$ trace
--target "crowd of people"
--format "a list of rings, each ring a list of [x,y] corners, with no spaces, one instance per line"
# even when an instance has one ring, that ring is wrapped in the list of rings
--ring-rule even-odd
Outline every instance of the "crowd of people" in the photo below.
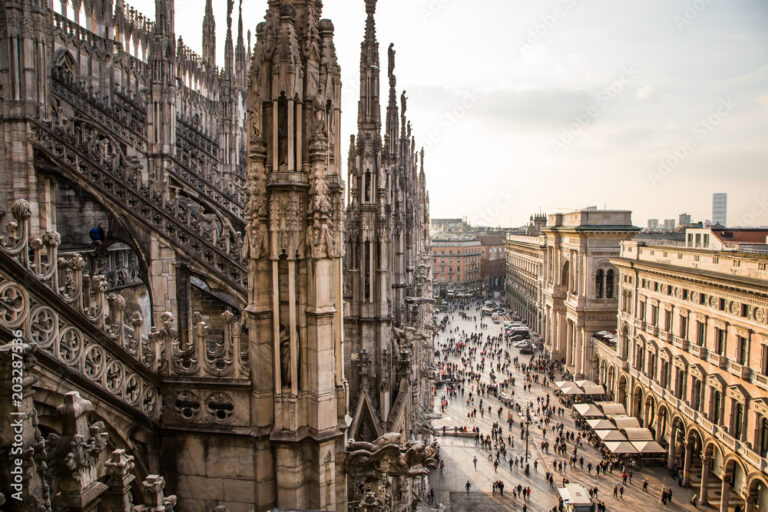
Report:
[[[472,436],[480,454],[473,456],[473,466],[477,471],[478,455],[487,459],[497,477],[493,479],[490,492],[504,497],[505,481],[544,478],[547,487],[556,495],[556,474],[564,487],[569,481],[566,475],[577,469],[604,480],[609,489],[613,485],[614,499],[622,501],[626,485],[631,485],[635,468],[633,464],[604,454],[602,460],[596,463],[584,459],[583,450],[591,445],[585,425],[570,427],[565,422],[567,410],[549,385],[556,379],[568,378],[560,361],[550,359],[542,349],[528,356],[522,356],[505,333],[504,325],[487,325],[481,313],[482,301],[460,304],[449,304],[445,312],[439,315],[437,323],[441,334],[436,347],[435,356],[439,379],[434,391],[442,413],[452,404],[463,405],[466,412],[465,425],[441,426],[442,435]],[[531,485],[511,485],[513,500],[522,499],[526,512],[531,492]],[[598,486],[593,485],[588,488],[593,510],[599,512],[607,510]],[[527,445],[533,437],[539,438],[539,456]],[[671,501],[671,490],[664,488],[663,504]],[[561,497],[553,511],[565,511],[565,505]],[[500,467],[507,467],[512,474],[502,475]],[[468,479],[464,487],[469,494],[472,484]],[[642,490],[648,493],[648,483],[645,479]],[[538,458],[547,454],[546,463]],[[540,389],[531,393],[534,386]]]

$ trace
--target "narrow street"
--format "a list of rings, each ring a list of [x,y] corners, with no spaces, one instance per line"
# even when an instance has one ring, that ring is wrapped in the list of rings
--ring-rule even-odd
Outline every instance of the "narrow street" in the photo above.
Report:
[[[622,481],[621,469],[617,468],[607,474],[588,471],[587,466],[591,463],[593,467],[602,460],[600,454],[585,441],[578,450],[577,459],[584,458],[583,469],[578,463],[568,468],[568,458],[573,454],[574,442],[568,441],[565,455],[555,455],[552,449],[555,443],[554,427],[563,422],[565,432],[577,433],[571,408],[565,408],[562,416],[555,414],[546,430],[546,438],[550,445],[549,454],[542,452],[543,430],[538,426],[545,416],[538,414],[537,397],[544,405],[548,394],[552,406],[563,407],[553,393],[554,387],[550,384],[546,387],[541,384],[543,374],[539,374],[539,383],[533,383],[530,391],[523,391],[524,373],[510,364],[508,370],[509,377],[515,379],[515,387],[510,385],[504,393],[511,395],[514,390],[514,402],[520,405],[522,414],[513,413],[514,423],[510,431],[507,421],[510,408],[504,407],[499,415],[500,399],[491,395],[477,396],[477,384],[464,379],[464,396],[459,389],[455,398],[449,398],[446,386],[439,387],[435,399],[435,411],[439,411],[442,396],[449,402],[440,419],[434,421],[434,427],[439,437],[444,468],[433,471],[430,479],[437,501],[453,512],[472,511],[523,510],[524,504],[528,511],[550,511],[558,505],[557,487],[561,486],[564,479],[598,490],[598,500],[604,502],[607,510],[637,511],[658,510],[698,510],[689,503],[695,489],[680,488],[663,465],[634,469],[631,481],[625,485],[623,499],[613,497],[614,486]],[[476,372],[487,336],[498,336],[503,333],[503,324],[494,324],[490,317],[481,318],[480,308],[471,304],[465,311],[470,319],[462,319],[458,309],[448,309],[449,322],[436,341],[436,347],[442,349],[452,343],[448,340],[460,341],[476,332],[482,334],[482,341],[475,345],[469,340],[462,354],[468,355],[471,347],[477,348],[471,365]],[[450,435],[453,428],[466,426],[468,432],[477,426],[484,437],[490,434],[495,421],[501,426],[508,457],[502,457],[496,471],[493,464],[497,451],[483,449],[469,433],[462,436]],[[521,439],[521,422],[525,417],[525,406],[532,403],[528,461],[530,472],[526,477],[522,466],[515,464],[510,468],[509,459],[516,461],[525,456],[525,440]],[[502,341],[499,347],[510,352],[510,363],[518,356],[520,364],[529,363],[534,355],[520,355],[520,350]],[[490,372],[501,359],[486,359],[480,378],[480,384],[491,385]],[[513,487],[531,488],[530,499],[513,498]],[[673,498],[672,504],[662,505],[660,492],[665,487],[672,488]],[[503,496],[492,492],[493,482],[500,480],[504,483]],[[461,353],[449,354],[447,361],[462,367]],[[547,472],[553,473],[554,484],[551,488],[545,477]],[[496,371],[497,383],[509,378],[504,373]],[[564,470],[560,472],[553,468],[555,462],[563,462]],[[468,411],[477,408],[476,418],[468,419]],[[641,490],[645,479],[649,481],[647,493]],[[486,412],[481,416],[479,408],[480,397]],[[475,402],[467,406],[470,390]],[[436,321],[440,322],[446,313],[438,313]],[[470,493],[466,492],[466,482],[470,483]],[[448,435],[442,436],[443,425]],[[472,467],[475,456],[478,466]],[[487,326],[480,330],[481,321]]]

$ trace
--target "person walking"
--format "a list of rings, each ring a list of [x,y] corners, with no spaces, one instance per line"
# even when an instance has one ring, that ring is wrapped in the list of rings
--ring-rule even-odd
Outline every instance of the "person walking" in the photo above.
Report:
[[[469,494],[471,488],[471,484],[468,479],[465,485],[467,495],[468,494]]]
[[[476,456],[474,456],[473,459],[474,468],[476,471],[477,466],[477,462],[478,460]]]
[[[619,491],[620,497],[623,501],[624,488],[623,484],[622,486],[619,487]]]
[[[647,478],[645,478],[643,484],[643,491],[647,493],[648,491],[648,482]]]
[[[619,484],[616,484],[614,487],[613,494],[615,499],[618,499],[618,490]]]

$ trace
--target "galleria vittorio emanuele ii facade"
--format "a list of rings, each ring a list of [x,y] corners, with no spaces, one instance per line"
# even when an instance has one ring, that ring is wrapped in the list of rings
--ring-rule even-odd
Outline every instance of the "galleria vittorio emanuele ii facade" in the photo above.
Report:
[[[388,51],[389,94],[383,143],[374,0],[366,0],[358,138],[350,145],[348,182],[342,178],[341,78],[331,20],[323,19],[321,0],[268,0],[266,18],[255,29],[255,46],[241,19],[233,28],[234,2],[229,0],[223,67],[216,65],[215,21],[210,0],[203,19],[203,56],[186,47],[175,23],[175,0],[157,0],[154,20],[119,0],[4,0],[0,6],[0,229],[0,398],[0,499],[4,511],[136,511],[410,510],[425,499],[438,448],[431,435],[433,327],[428,205],[423,152],[416,147],[403,93],[398,107],[393,46]]]

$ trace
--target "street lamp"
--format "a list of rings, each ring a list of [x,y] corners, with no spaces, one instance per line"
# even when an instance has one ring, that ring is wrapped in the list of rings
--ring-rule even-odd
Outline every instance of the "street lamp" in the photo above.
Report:
[[[525,450],[525,460],[527,464],[529,455],[529,427],[531,423],[530,412],[530,405],[526,408],[525,437],[525,443],[526,441]]]

